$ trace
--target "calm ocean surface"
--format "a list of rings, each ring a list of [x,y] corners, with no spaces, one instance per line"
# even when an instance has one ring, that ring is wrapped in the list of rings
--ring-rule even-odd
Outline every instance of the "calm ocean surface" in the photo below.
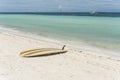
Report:
[[[75,43],[79,44],[79,42],[83,41],[91,45],[102,47],[110,49],[113,49],[119,51],[120,47],[120,17],[111,17],[89,16],[68,16],[60,15],[62,16],[54,15],[42,15],[28,14],[30,15],[22,14],[0,14],[0,25],[2,25],[6,27],[10,27],[18,29],[22,31],[34,33],[40,35],[47,37],[55,38],[58,39],[62,39],[75,42]]]

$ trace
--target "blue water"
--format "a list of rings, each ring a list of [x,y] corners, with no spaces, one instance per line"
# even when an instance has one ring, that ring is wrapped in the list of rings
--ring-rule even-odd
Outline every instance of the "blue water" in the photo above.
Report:
[[[82,41],[87,43],[91,45],[102,47],[110,49],[119,50],[120,48],[120,17],[111,17],[87,16],[69,16],[61,15],[63,16],[55,15],[42,15],[28,14],[30,15],[24,14],[0,14],[0,25],[3,25],[7,27],[10,27],[18,29],[22,31],[34,33],[40,35],[47,37],[49,37],[58,39],[62,39],[75,42],[78,44]]]

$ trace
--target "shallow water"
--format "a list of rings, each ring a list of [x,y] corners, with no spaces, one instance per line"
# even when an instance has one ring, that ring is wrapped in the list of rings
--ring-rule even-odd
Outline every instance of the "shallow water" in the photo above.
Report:
[[[31,14],[27,15],[23,14],[0,14],[0,25],[2,25],[6,27],[10,27],[18,29],[24,31],[30,32],[47,37],[50,37],[58,39],[63,39],[69,41],[71,41],[79,45],[81,45],[78,43],[82,41],[92,45],[102,47],[102,48],[113,49],[117,51],[119,51],[120,47],[120,17],[102,17],[96,16],[98,17],[88,16],[67,16],[49,15],[39,15]]]

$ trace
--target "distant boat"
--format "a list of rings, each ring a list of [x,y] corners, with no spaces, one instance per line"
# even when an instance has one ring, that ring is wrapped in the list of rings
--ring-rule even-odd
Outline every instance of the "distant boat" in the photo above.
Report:
[[[96,14],[96,11],[91,11],[90,14]]]
[[[61,13],[62,9],[62,5],[59,5],[58,8],[58,9]]]

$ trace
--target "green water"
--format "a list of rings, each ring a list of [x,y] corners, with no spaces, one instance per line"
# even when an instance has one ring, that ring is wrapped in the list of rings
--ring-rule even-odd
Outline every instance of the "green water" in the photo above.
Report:
[[[31,14],[27,15],[23,14],[0,14],[0,25],[3,25],[7,27],[12,27],[20,30],[29,32],[44,36],[49,37],[55,38],[58,39],[62,39],[75,42],[78,43],[81,41],[84,41],[88,43],[89,44],[97,46],[106,48],[119,50],[120,48],[120,17],[104,17],[82,16],[65,16],[47,15],[35,15]]]

